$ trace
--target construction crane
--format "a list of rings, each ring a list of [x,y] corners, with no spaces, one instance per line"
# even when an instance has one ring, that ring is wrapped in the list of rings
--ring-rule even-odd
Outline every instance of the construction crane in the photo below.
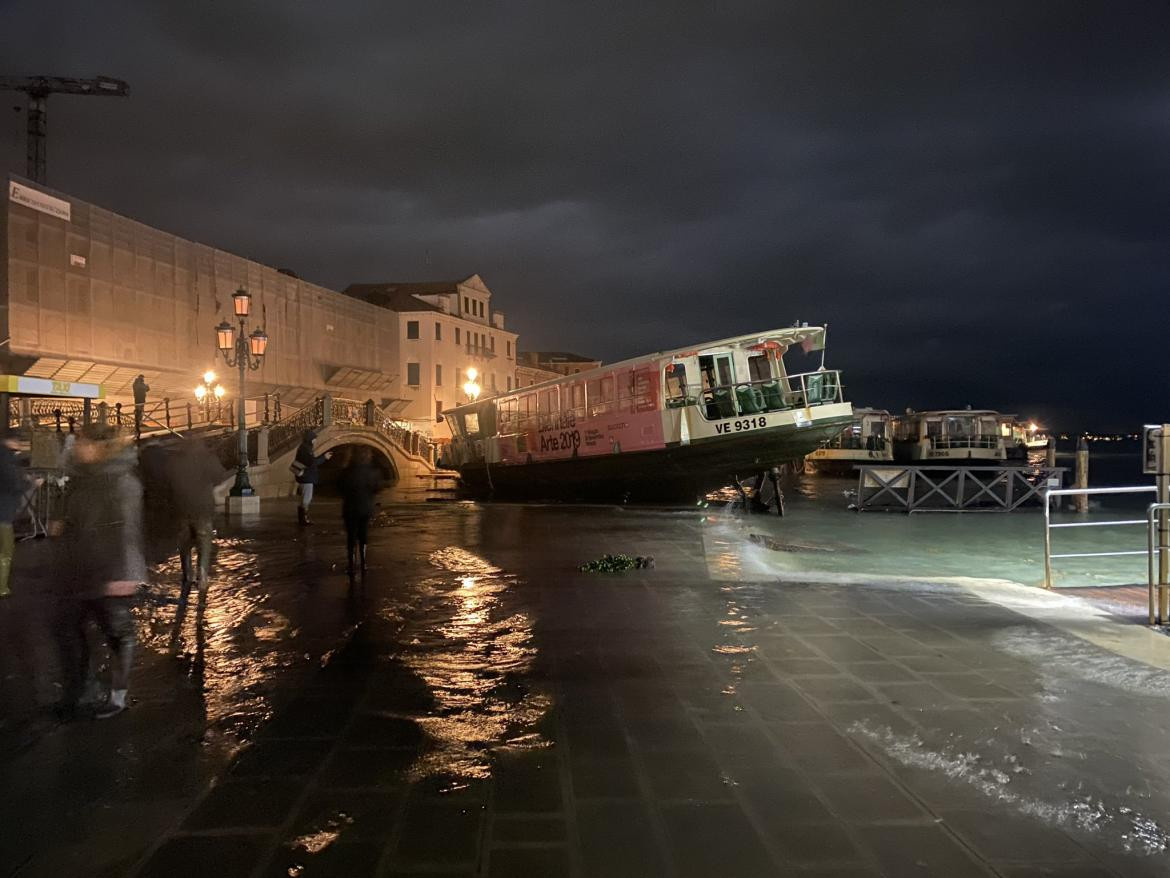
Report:
[[[41,184],[46,183],[46,104],[48,95],[55,93],[80,95],[122,97],[129,96],[129,86],[125,81],[102,76],[92,79],[82,79],[40,76],[27,77],[0,77],[0,90],[25,92],[27,96],[27,174],[30,179]]]

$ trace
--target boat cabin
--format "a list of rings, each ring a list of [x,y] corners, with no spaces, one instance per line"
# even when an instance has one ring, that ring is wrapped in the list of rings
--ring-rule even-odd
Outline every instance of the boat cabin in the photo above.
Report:
[[[905,462],[947,464],[961,462],[993,464],[1005,460],[1005,439],[1001,427],[1004,416],[995,411],[964,409],[921,412],[909,411],[895,420],[894,459]]]

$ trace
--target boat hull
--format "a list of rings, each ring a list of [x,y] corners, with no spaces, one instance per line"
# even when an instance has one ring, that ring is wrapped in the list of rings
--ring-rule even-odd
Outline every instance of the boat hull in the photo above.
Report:
[[[543,499],[616,502],[695,502],[709,492],[732,482],[736,477],[745,478],[788,461],[801,459],[851,422],[851,415],[821,419],[805,427],[782,427],[670,445],[661,449],[509,465],[473,461],[458,468],[465,487],[475,497],[495,499]]]

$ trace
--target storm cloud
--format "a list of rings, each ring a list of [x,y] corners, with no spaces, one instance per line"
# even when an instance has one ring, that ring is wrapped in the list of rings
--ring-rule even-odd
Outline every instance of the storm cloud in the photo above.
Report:
[[[1047,419],[1060,428],[1127,428],[1166,417],[1163,361],[1170,273],[1170,55],[1164,50],[1170,11],[1164,4],[765,2],[649,3],[144,3],[9,3],[0,8],[0,51],[7,73],[121,77],[131,82],[131,99],[49,98],[49,185],[176,233],[278,266],[333,288],[356,282],[484,276],[524,347],[574,350],[608,359],[801,320],[830,324],[828,364],[843,367],[849,396],[857,403],[889,407],[991,407]],[[8,170],[24,173],[23,113],[11,111],[2,150]]]

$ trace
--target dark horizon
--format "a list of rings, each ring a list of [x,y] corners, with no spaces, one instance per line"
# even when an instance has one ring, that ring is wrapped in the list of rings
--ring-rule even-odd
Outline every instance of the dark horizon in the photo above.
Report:
[[[157,227],[279,267],[335,289],[357,282],[483,276],[525,348],[568,350],[609,359],[802,321],[830,324],[827,366],[841,368],[854,404],[889,408],[995,408],[1063,430],[1131,431],[1167,415],[1150,401],[1166,394],[1158,363],[1170,254],[1166,253],[1169,61],[1161,44],[1170,9],[1084,4],[859,5],[711,4],[681,15],[672,3],[512,12],[470,6],[454,28],[446,9],[333,4],[327,16],[265,2],[224,10],[127,3],[114,10],[75,3],[68,12],[22,1],[6,6],[0,41],[8,75],[115,76],[131,83],[130,99],[49,98],[48,185]],[[24,96],[8,92],[11,119],[3,148],[5,171],[24,174]],[[1133,356],[1112,373],[1115,356],[1084,356],[1120,342]]]

